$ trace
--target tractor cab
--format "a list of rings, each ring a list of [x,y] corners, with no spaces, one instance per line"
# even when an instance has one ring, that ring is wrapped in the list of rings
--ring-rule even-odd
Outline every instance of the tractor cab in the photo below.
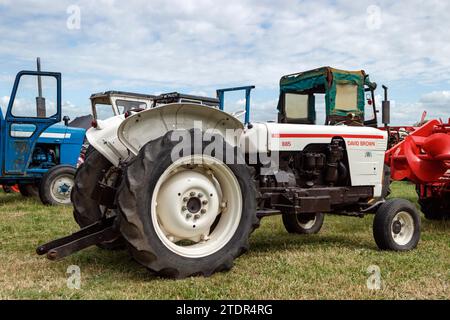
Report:
[[[36,161],[33,157],[37,142],[47,128],[61,121],[61,73],[43,72],[39,71],[22,71],[17,74],[9,101],[8,107],[5,116],[0,114],[2,161],[2,174],[0,179],[5,179],[11,175],[15,180],[19,176],[26,178],[32,178],[36,175],[42,175],[42,172],[30,172],[29,170]]]
[[[341,124],[357,126],[377,126],[374,92],[377,85],[369,80],[369,76],[362,70],[358,71],[348,71],[340,70],[329,67],[323,67],[317,69],[283,76],[280,81],[280,93],[278,105],[278,122],[283,123],[312,124],[316,124],[316,98],[320,95],[324,95],[325,105],[325,125],[337,125]]]
[[[111,117],[126,113],[126,112],[135,110],[139,111],[151,107],[155,96],[151,95],[127,92],[119,91],[107,91],[104,92],[92,94],[90,98],[91,101],[92,113],[94,120],[104,120]]]
[[[105,120],[105,119],[132,111],[138,112],[148,108],[153,108],[164,104],[175,103],[193,103],[213,107],[219,107],[219,100],[215,98],[192,95],[184,94],[176,92],[166,93],[158,95],[152,95],[128,92],[120,91],[107,91],[105,92],[92,94],[90,98],[91,101],[92,113],[94,120]]]

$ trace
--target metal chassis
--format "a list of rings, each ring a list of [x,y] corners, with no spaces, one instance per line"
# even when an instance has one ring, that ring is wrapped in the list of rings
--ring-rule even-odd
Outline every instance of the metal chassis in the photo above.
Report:
[[[327,187],[325,186],[317,188],[279,187],[260,188],[261,196],[259,203],[258,217],[262,217],[283,214],[300,214],[323,213],[357,216],[362,216],[366,213],[374,213],[384,200],[373,202],[367,201],[373,198],[373,186],[361,186]]]
[[[348,187],[332,187],[308,188],[286,187],[260,188],[262,196],[259,200],[261,210],[257,210],[257,216],[261,218],[274,215],[285,214],[297,214],[326,213],[362,217],[366,213],[374,213],[385,200],[370,203],[366,200],[373,197],[373,186],[350,186]],[[49,260],[58,260],[90,246],[117,239],[121,234],[115,223],[116,216],[103,219],[68,236],[51,241],[38,247],[36,251],[38,255],[46,255]],[[107,194],[115,193],[112,187],[106,188],[102,183],[97,185],[97,200],[108,206],[115,206]]]

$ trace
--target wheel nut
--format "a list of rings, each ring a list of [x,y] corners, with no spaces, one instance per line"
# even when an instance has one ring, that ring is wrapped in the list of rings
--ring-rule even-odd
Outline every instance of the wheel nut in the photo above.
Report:
[[[186,215],[187,220],[188,219],[191,218],[192,215],[189,213],[187,214]]]
[[[200,213],[201,211],[201,214],[205,214],[206,212],[206,210],[205,209],[201,209]]]
[[[204,205],[208,204],[208,201],[207,200],[203,200],[202,203]]]
[[[182,208],[182,211],[186,211],[187,209],[186,205],[185,207],[184,205]]]
[[[193,197],[196,195],[195,192],[190,192],[190,196]]]
[[[199,214],[195,214],[194,217],[194,219],[199,219],[200,217],[200,215]]]
[[[184,197],[183,200],[183,202],[187,202],[189,199],[190,198]]]
[[[203,196],[203,194],[202,193],[198,193],[197,197],[198,195],[198,198],[202,198]]]

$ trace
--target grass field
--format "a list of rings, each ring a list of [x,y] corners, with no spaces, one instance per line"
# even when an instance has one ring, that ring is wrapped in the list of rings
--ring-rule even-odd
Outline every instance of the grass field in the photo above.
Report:
[[[168,280],[155,277],[129,258],[126,251],[110,252],[93,247],[58,262],[52,262],[35,254],[36,245],[77,230],[70,208],[43,207],[37,199],[26,199],[18,195],[0,193],[0,298],[5,299],[223,299],[431,299],[450,299],[450,222],[432,222],[422,219],[422,237],[418,249],[411,252],[401,253],[379,251],[374,243],[371,230],[373,217],[357,218],[327,216],[321,233],[311,236],[287,235],[279,217],[264,218],[261,227],[252,235],[250,252],[237,259],[231,272],[217,274],[209,278],[193,278],[182,280]],[[369,274],[367,269],[371,264],[380,267],[383,286],[381,290],[369,290],[366,284]],[[67,288],[67,268],[71,265],[78,265],[81,270],[81,289],[71,289]],[[395,183],[393,187],[393,195],[417,201],[413,187],[404,183]]]

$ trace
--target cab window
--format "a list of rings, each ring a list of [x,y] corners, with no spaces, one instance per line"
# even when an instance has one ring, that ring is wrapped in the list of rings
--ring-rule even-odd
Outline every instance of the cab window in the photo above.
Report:
[[[134,109],[145,109],[147,108],[147,104],[144,102],[138,101],[120,100],[116,100],[116,104],[118,108],[120,114],[123,114],[128,111]]]
[[[308,118],[308,114],[309,96],[304,94],[300,94],[286,93],[285,96],[285,115],[288,120],[295,120],[306,119]]]
[[[353,84],[336,84],[336,92],[335,109],[340,110],[347,111],[358,110],[357,104],[357,100],[358,86]]]

